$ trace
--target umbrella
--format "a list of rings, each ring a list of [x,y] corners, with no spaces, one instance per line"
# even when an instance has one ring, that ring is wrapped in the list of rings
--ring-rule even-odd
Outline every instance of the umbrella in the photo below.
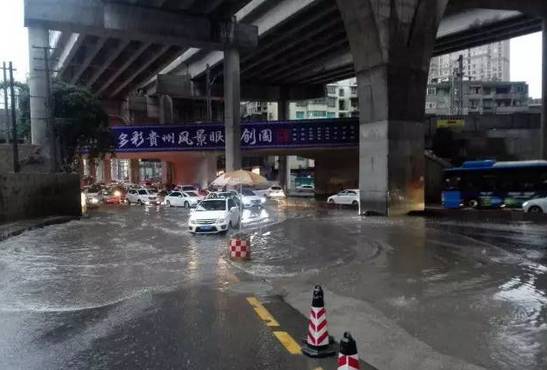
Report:
[[[227,187],[244,186],[254,186],[258,185],[267,184],[268,180],[262,176],[261,176],[250,171],[240,170],[228,172],[220,176],[211,183],[210,185],[218,187],[222,187],[229,186]]]

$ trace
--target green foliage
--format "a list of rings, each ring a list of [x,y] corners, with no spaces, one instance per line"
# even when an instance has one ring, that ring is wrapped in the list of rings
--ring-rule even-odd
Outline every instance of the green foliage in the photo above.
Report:
[[[52,84],[54,107],[54,122],[61,158],[61,166],[70,168],[82,150],[86,151],[90,158],[101,157],[113,151],[113,140],[109,124],[108,116],[104,110],[99,100],[88,90],[79,86],[68,84],[59,80],[54,80]],[[19,89],[19,131],[25,138],[30,136],[30,98],[28,85],[22,83]]]

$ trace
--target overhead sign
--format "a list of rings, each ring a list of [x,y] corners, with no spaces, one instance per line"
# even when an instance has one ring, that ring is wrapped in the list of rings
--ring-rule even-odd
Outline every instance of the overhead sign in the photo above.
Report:
[[[358,121],[353,119],[343,120],[307,120],[247,123],[241,125],[241,149],[296,148],[323,147],[357,146],[359,137]],[[117,126],[112,128],[115,139],[117,152],[181,151],[224,150],[225,146],[225,133],[223,124],[196,124],[162,125],[155,124],[143,126]]]
[[[465,120],[463,119],[440,119],[438,120],[437,121],[437,128],[464,128],[465,124]]]

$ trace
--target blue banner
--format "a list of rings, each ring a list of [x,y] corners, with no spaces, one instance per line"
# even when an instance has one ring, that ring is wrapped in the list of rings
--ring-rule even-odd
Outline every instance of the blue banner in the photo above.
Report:
[[[241,128],[241,146],[243,150],[278,148],[296,148],[357,146],[359,138],[358,120],[354,119],[334,119],[330,120],[308,120],[242,123]],[[208,124],[153,125],[139,126],[116,126],[112,128],[116,144],[116,152],[184,151],[193,151],[210,150],[223,151],[225,146],[225,135],[223,123]]]

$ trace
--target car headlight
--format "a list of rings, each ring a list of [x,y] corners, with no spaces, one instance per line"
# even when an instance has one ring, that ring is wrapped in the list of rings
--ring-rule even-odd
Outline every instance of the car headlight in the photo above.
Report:
[[[523,207],[527,207],[529,203],[528,201],[527,201],[523,203],[522,206]]]
[[[113,194],[115,197],[119,197],[121,196],[121,192],[117,190],[116,191],[115,190]]]
[[[94,204],[98,204],[99,203],[99,199],[95,197],[94,197],[90,199],[90,203]]]
[[[217,219],[217,223],[222,223],[220,224],[225,223],[226,223],[226,219],[223,217]]]
[[[261,198],[260,200],[263,205],[266,201],[266,199],[265,198]]]
[[[190,225],[195,225],[196,223],[196,221],[194,219],[190,219],[189,222]]]

